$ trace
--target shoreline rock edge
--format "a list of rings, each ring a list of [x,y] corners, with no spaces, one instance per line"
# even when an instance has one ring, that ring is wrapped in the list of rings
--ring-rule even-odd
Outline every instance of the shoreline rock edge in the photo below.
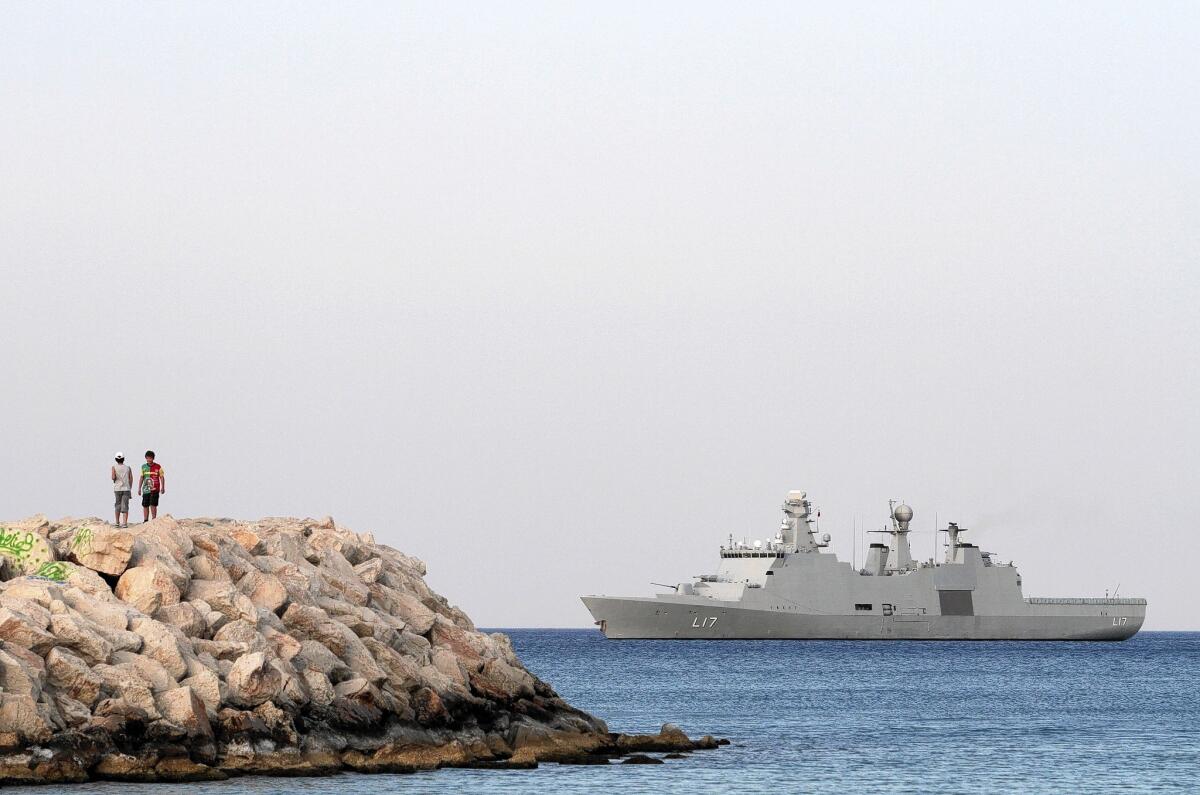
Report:
[[[611,759],[714,748],[726,741],[707,736],[694,740],[670,723],[654,735],[611,734],[604,722],[572,706],[522,665],[505,635],[479,633],[467,615],[427,587],[423,562],[326,519],[267,518],[254,521],[161,517],[126,531],[94,518],[53,521],[37,516],[0,526],[0,784],[44,784],[94,781],[175,782],[214,780],[243,775],[318,776],[341,772],[404,773],[445,767],[532,768],[540,763],[605,764]]]

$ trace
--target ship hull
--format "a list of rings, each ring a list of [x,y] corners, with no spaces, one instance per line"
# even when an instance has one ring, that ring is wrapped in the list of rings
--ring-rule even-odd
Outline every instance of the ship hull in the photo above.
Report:
[[[1053,604],[1023,602],[1021,608],[1007,615],[897,615],[812,614],[741,606],[737,603],[692,597],[620,597],[584,596],[582,600],[605,636],[611,639],[769,639],[914,640],[1122,641],[1132,636],[1141,628],[1145,615],[1145,604],[1127,604],[1120,600],[1054,600]]]

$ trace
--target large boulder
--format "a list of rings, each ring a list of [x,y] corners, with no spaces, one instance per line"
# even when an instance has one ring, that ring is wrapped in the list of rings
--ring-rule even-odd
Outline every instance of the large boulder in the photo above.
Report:
[[[37,702],[27,694],[0,692],[0,744],[9,745],[17,744],[6,739],[5,734],[20,743],[40,743],[48,741],[53,736],[53,728],[47,719],[38,708]]]
[[[123,601],[133,606],[146,615],[152,615],[162,606],[169,606],[179,603],[181,596],[179,589],[166,564],[159,560],[150,560],[142,565],[127,569],[121,576],[114,590],[115,595]]]
[[[159,694],[156,699],[156,706],[163,718],[184,729],[188,737],[212,737],[212,729],[207,716],[207,709],[203,700],[189,686],[181,686]]]
[[[36,574],[42,566],[57,560],[56,554],[48,536],[49,522],[41,515],[23,521],[0,526],[0,558],[4,558],[12,569],[23,575]]]
[[[67,614],[53,614],[51,618],[50,629],[58,643],[74,651],[89,664],[107,663],[114,650],[113,645],[99,634],[82,618]]]
[[[58,643],[54,635],[45,630],[49,625],[49,617],[46,624],[40,626],[35,619],[23,613],[0,607],[0,640],[26,648],[43,655]]]
[[[112,576],[119,576],[127,569],[135,541],[133,534],[124,529],[97,527],[82,527],[77,529],[67,543],[69,560],[95,571]]]
[[[192,654],[191,643],[185,649],[179,638],[167,625],[149,618],[142,617],[132,623],[132,631],[144,638],[143,651],[146,656],[160,663],[170,676],[177,680],[187,675],[188,669],[186,657]]]
[[[280,690],[283,684],[283,678],[278,669],[271,665],[262,651],[241,656],[234,663],[226,679],[229,701],[236,706],[247,707],[254,707],[272,699]]]
[[[41,697],[45,671],[45,667],[40,658],[32,657],[38,661],[34,664],[30,664],[30,660],[16,653],[11,653],[5,650],[0,650],[0,687],[6,692],[28,694],[36,700]]]
[[[78,656],[62,648],[54,648],[45,656],[49,682],[61,691],[90,708],[94,705],[100,696],[103,679],[93,671],[91,667]]]
[[[195,603],[201,600],[214,611],[219,613],[230,621],[241,619],[257,621],[257,608],[245,595],[239,592],[233,582],[226,580],[211,580],[193,579],[186,594],[186,600]]]
[[[246,573],[238,584],[238,590],[249,598],[250,602],[256,607],[265,609],[272,612],[277,611],[287,603],[289,597],[287,589],[279,579],[270,573],[265,573],[256,569]]]

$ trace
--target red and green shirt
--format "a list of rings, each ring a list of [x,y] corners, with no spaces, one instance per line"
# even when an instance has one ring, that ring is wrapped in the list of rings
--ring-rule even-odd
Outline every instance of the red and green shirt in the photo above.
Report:
[[[163,473],[162,467],[157,463],[146,463],[141,466],[142,485],[141,489],[142,493],[148,493],[159,492],[161,489],[161,480]]]

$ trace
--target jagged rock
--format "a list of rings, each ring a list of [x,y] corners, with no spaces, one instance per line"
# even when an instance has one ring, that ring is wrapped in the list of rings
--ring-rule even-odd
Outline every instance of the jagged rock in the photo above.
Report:
[[[257,630],[256,624],[244,619],[239,619],[223,625],[213,636],[213,640],[219,643],[236,643],[241,645],[244,650],[253,651],[261,651],[267,648],[266,638]]]
[[[50,628],[57,642],[75,651],[86,661],[93,664],[106,663],[114,650],[113,645],[95,631],[81,618],[65,614],[56,614],[51,616]]]
[[[29,601],[48,609],[51,602],[57,600],[61,601],[63,596],[63,590],[58,583],[39,578],[26,576],[3,583],[3,597],[6,599],[15,597]]]
[[[210,611],[206,610],[203,614],[198,606],[191,602],[181,602],[160,607],[153,614],[155,619],[178,630],[188,637],[203,637],[207,626],[204,616]]]
[[[40,626],[33,618],[23,613],[15,612],[6,608],[0,608],[0,640],[42,653],[46,652],[58,643],[55,636],[45,631],[45,627],[50,627],[49,615],[45,625]]]
[[[261,536],[248,527],[242,526],[237,526],[230,530],[231,537],[251,555],[257,555],[262,554],[263,548],[263,542]]]
[[[92,716],[89,705],[73,698],[62,692],[58,692],[54,696],[55,703],[67,727],[78,728],[88,723]]]
[[[283,683],[279,670],[271,666],[263,653],[257,652],[243,655],[236,660],[226,679],[230,702],[238,706],[253,707],[270,700],[280,691]]]
[[[41,698],[45,670],[31,664],[17,656],[6,651],[0,650],[0,686],[6,692],[22,694],[29,694],[35,701]]]
[[[114,590],[116,597],[135,607],[142,613],[152,615],[162,606],[174,605],[180,601],[181,595],[178,587],[166,565],[161,560],[152,560],[142,565],[127,569],[121,576]]]
[[[526,671],[516,667],[501,659],[494,659],[486,662],[478,672],[472,672],[469,677],[471,686],[476,693],[483,696],[502,700],[534,697],[534,678]]]
[[[240,593],[231,580],[192,580],[185,599],[190,602],[202,601],[212,609],[231,621],[243,618],[252,621],[257,619],[256,607],[245,595]]]
[[[93,623],[120,631],[127,631],[131,615],[136,614],[136,609],[118,599],[106,588],[105,592],[98,597],[77,587],[70,587],[62,590],[62,600],[75,611]]]
[[[0,692],[0,734],[11,733],[24,743],[40,743],[48,741],[53,736],[53,730],[50,724],[38,709],[36,701],[30,695],[19,693]]]
[[[401,592],[386,586],[376,585],[372,590],[372,594],[378,594],[381,601],[388,603],[391,610],[406,623],[408,627],[414,634],[423,635],[429,631],[433,625],[436,614],[424,605],[421,601],[411,594]]]
[[[200,698],[208,710],[215,712],[219,709],[222,701],[222,691],[220,679],[216,673],[210,670],[200,670],[194,675],[182,680],[180,684],[191,688],[194,693]]]
[[[321,707],[330,705],[335,697],[333,686],[326,675],[312,668],[308,668],[303,671],[302,675],[309,689],[311,703]]]
[[[50,683],[77,701],[90,708],[99,698],[103,681],[86,662],[74,654],[62,648],[53,648],[46,656],[46,666]]]
[[[159,693],[177,688],[177,678],[171,674],[162,663],[152,657],[127,651],[115,651],[112,656],[112,665],[117,668],[122,669],[129,667],[136,675],[149,684],[153,692]]]
[[[167,625],[143,616],[132,623],[132,631],[141,636],[144,642],[143,647],[144,654],[161,664],[172,677],[177,680],[185,676],[188,670],[186,655],[191,654],[190,641],[187,649],[181,648],[180,638]]]
[[[184,729],[188,737],[212,737],[212,729],[207,716],[206,705],[190,687],[182,686],[161,693],[156,700],[157,708],[165,719]]]
[[[120,576],[128,566],[134,544],[134,535],[126,530],[100,527],[85,527],[75,530],[67,544],[68,548],[67,559],[94,571],[113,576]]]
[[[288,602],[288,591],[281,581],[273,575],[256,570],[252,570],[242,577],[238,584],[238,590],[247,596],[255,606],[273,612],[278,610]]]
[[[160,717],[153,696],[152,684],[133,666],[96,665],[91,670],[103,680],[102,690],[110,696],[102,701],[93,710],[95,715],[133,715],[125,707],[136,711],[137,720],[152,720]],[[109,704],[102,711],[102,706],[111,701],[120,703]]]
[[[0,577],[0,623],[0,783],[84,780],[164,781],[207,780],[240,773],[317,774],[346,768],[367,771],[431,769],[443,765],[536,766],[539,760],[586,763],[621,755],[715,747],[712,737],[694,743],[672,726],[650,738],[608,734],[605,723],[571,708],[522,666],[505,636],[479,634],[468,617],[424,584],[425,564],[327,520],[266,519],[255,522],[159,518],[128,534],[95,520],[50,522],[40,517],[23,524],[17,542],[31,532],[64,558],[42,577],[22,576],[10,560]]]

